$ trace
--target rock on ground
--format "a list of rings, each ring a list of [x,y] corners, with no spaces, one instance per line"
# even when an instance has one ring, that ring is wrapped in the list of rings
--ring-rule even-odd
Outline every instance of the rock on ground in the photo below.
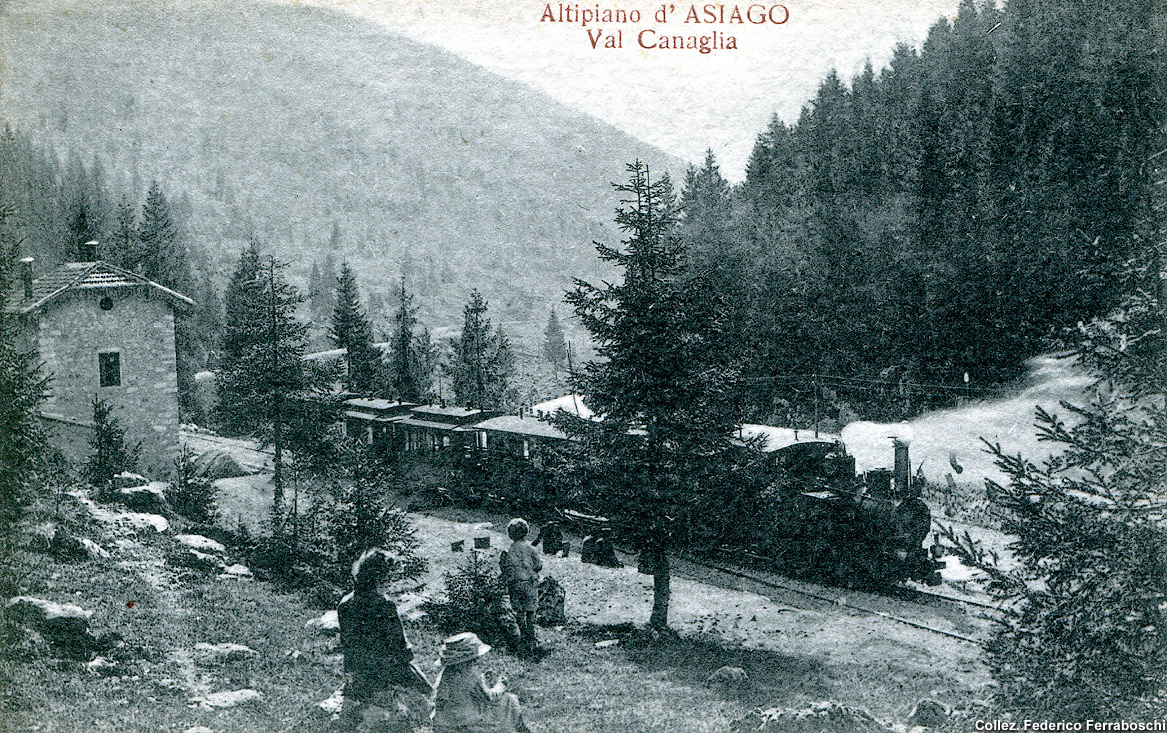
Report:
[[[88,624],[93,612],[72,604],[63,604],[29,596],[18,596],[9,600],[6,606],[6,616],[24,625],[34,629],[68,656],[77,659],[87,659],[98,643],[89,631]]]
[[[234,564],[226,567],[218,577],[222,579],[234,578],[239,579],[246,578],[250,578],[254,575],[246,565],[238,564]]]
[[[320,617],[312,619],[305,623],[305,628],[316,631],[322,634],[328,634],[339,633],[339,618],[336,610],[331,610],[326,612]]]
[[[111,480],[111,484],[112,488],[117,489],[129,488],[148,485],[149,481],[143,476],[132,472],[126,471],[114,476]]]
[[[195,471],[197,476],[215,480],[240,477],[248,474],[228,452],[221,450],[210,450],[195,458]]]
[[[705,682],[707,686],[730,688],[740,688],[748,686],[750,682],[749,673],[741,667],[723,666],[709,675]]]
[[[202,535],[192,534],[175,535],[175,538],[178,542],[192,549],[207,553],[212,553],[222,555],[226,553],[226,548],[220,543]]]
[[[201,661],[212,663],[227,663],[240,661],[259,655],[254,649],[244,645],[233,643],[221,643],[213,644],[201,642],[195,644],[195,651]]]
[[[753,711],[732,724],[730,733],[889,733],[892,729],[880,722],[865,710],[844,705],[831,701],[815,702],[804,708],[775,708]]]
[[[245,689],[212,693],[191,699],[191,703],[210,708],[230,708],[247,703],[257,702],[263,697],[261,692],[246,687]]]
[[[169,564],[178,567],[183,567],[201,571],[218,573],[224,569],[223,560],[219,557],[186,547],[181,547],[167,553],[166,559]]]
[[[118,501],[130,509],[139,512],[158,514],[167,511],[168,505],[165,496],[166,483],[162,482],[152,482],[142,486],[135,486],[118,489],[116,493]]]
[[[933,728],[942,726],[948,723],[951,713],[950,708],[943,703],[932,699],[923,699],[916,704],[907,722],[908,727],[919,726]]]
[[[85,665],[88,673],[99,676],[106,676],[116,674],[118,669],[118,665],[116,661],[109,660],[102,656],[97,656]]]

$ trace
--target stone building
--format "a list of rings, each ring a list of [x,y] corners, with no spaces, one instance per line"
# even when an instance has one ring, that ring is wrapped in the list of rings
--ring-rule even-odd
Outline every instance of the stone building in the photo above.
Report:
[[[171,473],[178,450],[179,424],[175,339],[175,314],[194,305],[192,299],[138,275],[101,261],[69,263],[33,279],[30,259],[22,260],[21,277],[6,301],[5,312],[17,321],[23,347],[39,352],[43,375],[50,377],[48,396],[40,412],[55,442],[69,458],[79,460],[88,455],[93,427],[93,400],[98,397],[111,406],[125,431],[127,443],[141,445],[139,470],[156,478]]]

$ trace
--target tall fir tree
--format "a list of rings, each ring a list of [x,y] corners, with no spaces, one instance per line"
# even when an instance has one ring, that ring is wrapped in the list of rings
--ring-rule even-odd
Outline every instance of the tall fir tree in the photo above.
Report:
[[[553,308],[550,313],[544,332],[543,352],[545,357],[552,366],[556,373],[564,366],[567,356],[567,347],[564,333],[555,309]]]
[[[290,438],[295,437],[308,444],[313,423],[322,428],[316,406],[325,403],[335,373],[305,360],[307,326],[296,318],[296,308],[303,300],[283,276],[283,266],[268,255],[266,263],[261,260],[252,279],[238,284],[247,295],[237,299],[228,291],[228,307],[242,307],[239,314],[227,312],[229,327],[239,327],[239,359],[221,364],[219,372],[220,394],[229,393],[233,399],[232,409],[242,413],[233,419],[252,428],[263,443],[274,448],[275,515],[282,516],[284,496],[284,457]],[[245,252],[237,277],[250,269],[249,253]]]
[[[598,357],[573,373],[572,383],[599,419],[594,421],[561,412],[556,421],[574,440],[571,450],[572,466],[582,501],[624,526],[626,538],[650,555],[654,578],[654,599],[649,625],[667,628],[671,590],[669,552],[684,546],[690,524],[708,509],[701,501],[712,476],[724,466],[733,432],[733,418],[724,407],[734,388],[735,373],[720,346],[722,305],[703,278],[693,276],[682,240],[676,236],[677,210],[668,175],[652,181],[648,168],[638,161],[628,166],[629,182],[614,186],[623,199],[615,221],[627,237],[619,248],[596,244],[600,258],[623,271],[622,283],[597,286],[579,280],[566,299],[595,342]]]
[[[40,374],[36,351],[22,347],[17,321],[5,312],[5,303],[10,293],[9,284],[18,276],[13,272],[19,241],[8,226],[11,222],[11,208],[0,203],[0,434],[5,437],[0,441],[0,536],[6,535],[10,528],[14,528],[23,505],[30,495],[35,471],[47,448],[46,438],[39,419],[39,408],[46,396],[47,380]],[[10,185],[6,181],[0,184],[0,193]]]
[[[500,329],[495,329],[487,314],[487,303],[477,290],[473,290],[469,300],[463,309],[464,319],[461,334],[452,340],[453,354],[449,367],[452,386],[458,403],[463,406],[481,409],[496,409],[502,407],[508,399],[509,380],[513,369],[513,358],[507,339]]]
[[[395,314],[388,371],[389,391],[398,400],[421,403],[429,400],[432,396],[433,351],[427,329],[419,332],[412,295],[407,292],[405,278],[401,277],[398,294],[398,308]]]
[[[379,391],[383,368],[380,350],[373,345],[372,328],[361,301],[355,275],[347,262],[343,262],[338,277],[330,336],[335,346],[346,350],[345,362],[346,366],[345,388],[349,391],[360,394],[373,394]]]
[[[257,281],[262,263],[258,240],[253,236],[242,253],[224,293],[223,329],[221,335],[216,370],[219,376],[218,381],[217,422],[220,430],[229,435],[242,435],[254,433],[259,428],[251,412],[244,408],[243,402],[246,395],[241,391],[244,385],[231,382],[231,375],[243,372],[246,357],[256,345],[257,331],[251,326],[261,315],[260,291],[250,284]]]
[[[141,273],[162,285],[182,292],[189,289],[190,265],[186,247],[172,213],[170,204],[157,181],[151,183],[142,211],[137,237],[142,252]]]

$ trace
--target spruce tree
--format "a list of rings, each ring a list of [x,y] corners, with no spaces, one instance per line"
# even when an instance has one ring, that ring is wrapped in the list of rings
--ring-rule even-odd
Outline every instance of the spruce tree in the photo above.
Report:
[[[458,403],[463,406],[481,409],[498,409],[504,405],[508,397],[509,379],[513,370],[513,358],[507,338],[501,329],[495,329],[486,314],[487,303],[475,288],[463,310],[464,318],[463,328],[459,336],[452,340],[453,357],[449,367],[452,384]]]
[[[40,374],[35,351],[19,348],[18,323],[4,312],[5,302],[10,293],[9,284],[14,275],[12,266],[18,249],[8,228],[11,210],[6,206],[0,206],[0,435],[4,436],[0,441],[0,535],[15,526],[17,517],[30,489],[35,469],[47,448],[45,435],[40,425],[39,408],[46,395],[46,379]]]
[[[217,365],[217,418],[219,429],[229,435],[241,435],[253,433],[258,427],[250,411],[244,408],[244,384],[235,382],[232,375],[243,374],[245,357],[256,344],[257,333],[253,327],[261,312],[261,292],[250,284],[257,280],[261,266],[261,258],[258,241],[253,236],[240,255],[239,261],[224,294],[223,328]]]
[[[389,391],[396,399],[411,402],[425,402],[430,399],[433,367],[433,352],[427,330],[417,331],[416,309],[413,305],[413,299],[406,289],[405,280],[403,276],[400,283],[398,309],[394,319],[394,330],[391,339],[391,352],[389,362]]]
[[[93,418],[94,428],[90,443],[92,451],[83,468],[82,475],[90,485],[103,490],[108,487],[114,476],[126,471],[135,471],[139,449],[137,445],[132,446],[126,445],[124,431],[112,408],[96,396],[93,401]]]
[[[550,313],[544,333],[543,353],[552,366],[556,373],[562,368],[567,357],[567,349],[565,336],[554,307]]]
[[[362,394],[372,394],[378,391],[382,368],[381,352],[372,344],[372,327],[361,303],[355,275],[348,263],[343,262],[337,282],[331,332],[331,337],[335,346],[346,350],[347,373],[344,386],[351,392]]]
[[[693,275],[683,242],[676,236],[677,210],[668,175],[652,181],[647,167],[638,161],[628,166],[629,182],[614,187],[623,197],[615,221],[627,237],[619,248],[596,244],[600,258],[622,269],[622,282],[597,286],[579,280],[566,299],[595,342],[599,359],[587,363],[573,374],[572,384],[599,418],[595,422],[562,412],[555,420],[575,440],[571,446],[572,466],[583,502],[615,520],[626,531],[623,537],[651,556],[654,573],[654,600],[649,625],[660,628],[667,627],[671,588],[668,552],[684,546],[690,525],[709,509],[701,501],[713,476],[723,470],[733,432],[732,415],[725,407],[734,387],[735,375],[720,345],[723,328],[721,304],[704,279]]]
[[[317,407],[325,403],[334,374],[305,362],[307,326],[296,318],[296,309],[302,299],[294,288],[285,281],[282,270],[284,266],[269,256],[259,267],[254,279],[240,283],[241,288],[249,293],[242,301],[247,318],[236,321],[237,315],[228,312],[228,321],[240,324],[242,349],[238,361],[223,364],[219,372],[221,389],[229,391],[237,402],[232,408],[242,413],[238,419],[241,424],[252,426],[263,443],[274,448],[275,515],[281,516],[284,498],[284,455],[290,437],[298,437],[306,445],[310,439],[313,425],[320,431],[328,423],[318,415]]]
[[[117,206],[116,217],[110,240],[102,243],[103,258],[121,267],[136,271],[141,268],[141,253],[138,241],[138,222],[136,209],[130,198],[124,193]]]
[[[142,254],[140,265],[142,274],[162,285],[182,292],[188,289],[190,277],[190,268],[185,245],[171,211],[171,206],[157,181],[151,183],[142,211],[137,237]]]

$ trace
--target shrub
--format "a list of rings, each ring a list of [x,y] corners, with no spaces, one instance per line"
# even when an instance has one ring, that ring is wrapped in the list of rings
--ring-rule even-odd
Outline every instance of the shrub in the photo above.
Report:
[[[198,475],[193,456],[185,445],[175,462],[176,480],[167,487],[166,494],[167,501],[177,513],[198,524],[205,525],[213,524],[218,514],[215,484],[209,479]]]
[[[1024,601],[1020,615],[1005,622],[988,647],[990,666],[1001,687],[1001,702],[1009,709],[1051,720],[1117,719],[1149,716],[1167,673],[1167,532],[1161,524],[1163,469],[1167,462],[1167,413],[1159,402],[1155,404],[1103,397],[1087,408],[1064,405],[1082,420],[1075,428],[1038,409],[1041,438],[1062,444],[1064,452],[1039,465],[991,448],[1010,481],[1005,485],[990,484],[992,499],[1006,511],[1003,529],[1018,538],[1011,547],[1022,566],[1013,586]]]
[[[440,627],[450,633],[473,631],[489,643],[505,642],[512,644],[517,641],[518,629],[509,601],[508,593],[499,575],[486,560],[487,554],[476,550],[470,550],[465,559],[456,570],[444,573],[445,591],[445,600],[431,605],[430,610]]]
[[[94,432],[91,441],[92,453],[83,466],[83,479],[95,488],[104,489],[108,487],[114,476],[125,471],[135,471],[139,449],[139,445],[129,446],[125,444],[124,431],[112,410],[104,401],[95,397],[93,401],[93,410]]]
[[[394,476],[389,468],[372,460],[359,446],[349,444],[338,449],[338,461],[328,469],[336,474],[325,478],[307,476],[309,500],[304,512],[298,512],[295,501],[283,515],[273,515],[270,532],[257,542],[251,561],[256,568],[266,570],[279,579],[295,583],[322,586],[325,595],[337,595],[352,584],[351,565],[367,549],[379,547],[391,552],[402,560],[397,576],[387,579],[393,581],[418,577],[425,569],[425,561],[416,554],[420,545],[414,525],[406,513],[392,502],[389,492]]]

